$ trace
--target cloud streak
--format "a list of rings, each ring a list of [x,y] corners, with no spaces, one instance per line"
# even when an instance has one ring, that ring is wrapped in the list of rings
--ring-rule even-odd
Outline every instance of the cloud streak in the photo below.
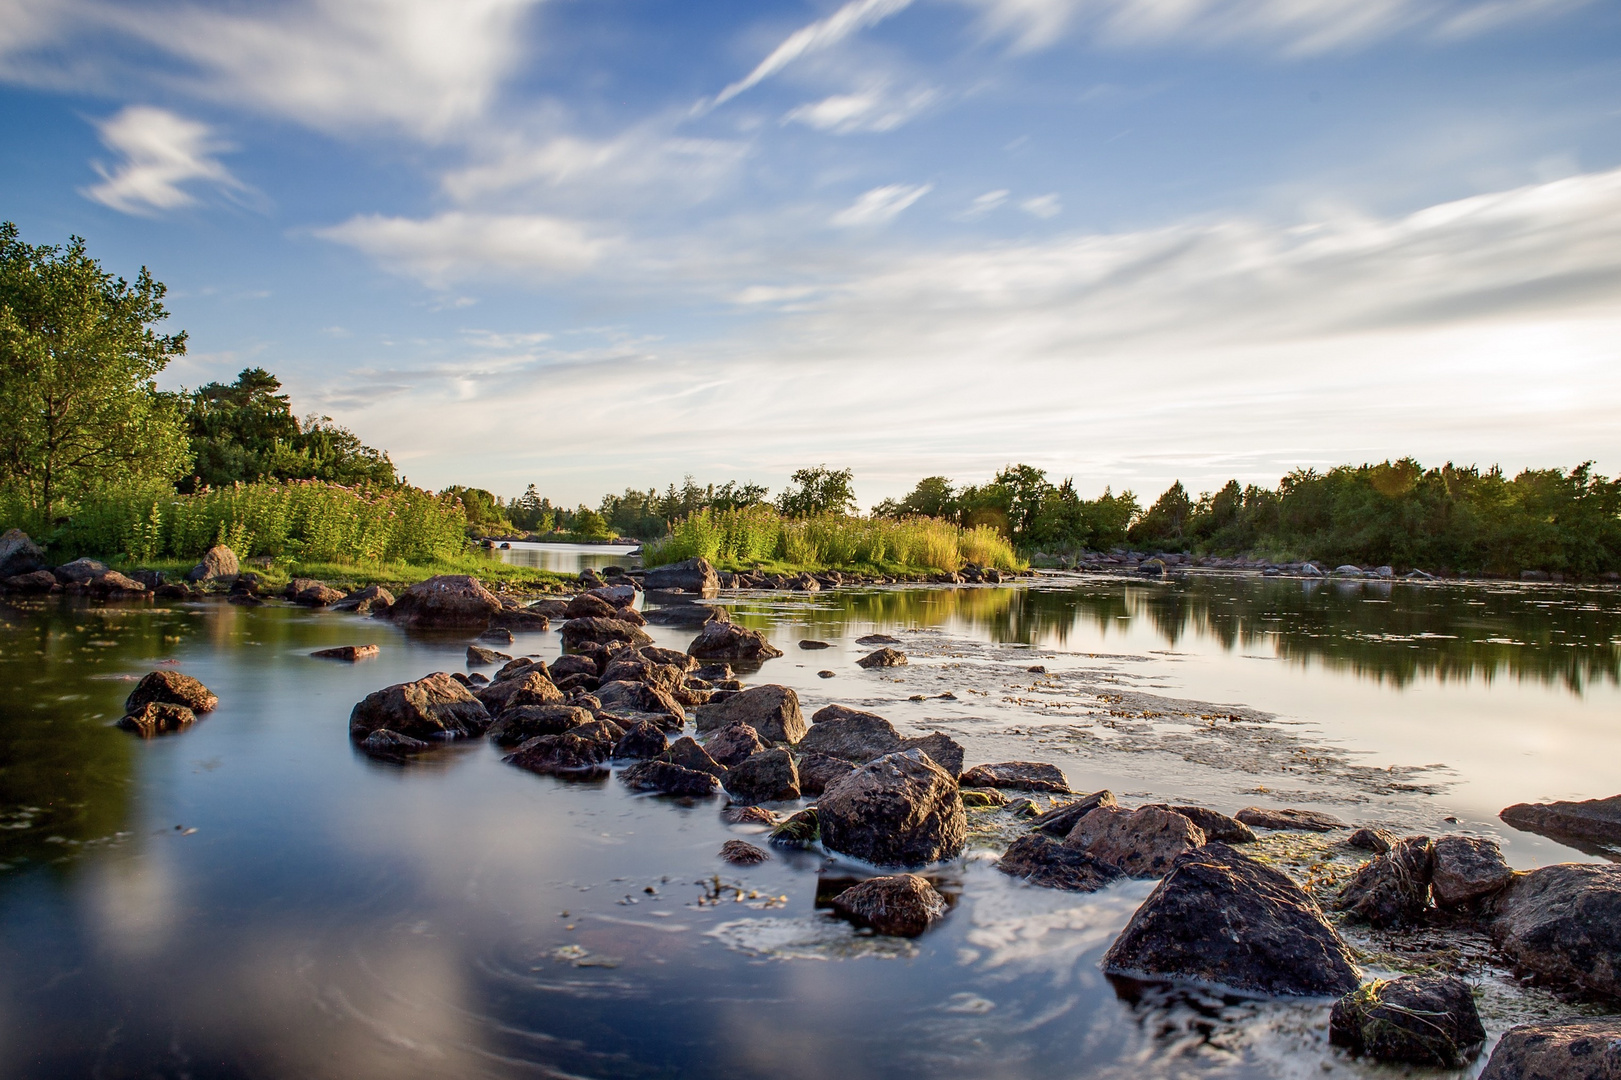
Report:
[[[805,55],[832,47],[857,32],[901,12],[911,4],[913,0],[850,0],[833,14],[795,31],[743,78],[727,86],[711,101],[702,104],[702,111],[724,104],[779,72]]]
[[[148,216],[190,205],[198,201],[185,187],[200,182],[234,194],[249,190],[215,156],[229,148],[203,124],[155,107],[131,106],[95,124],[103,144],[122,159],[110,168],[99,163],[92,164],[103,180],[81,191],[88,198],[126,214]]]

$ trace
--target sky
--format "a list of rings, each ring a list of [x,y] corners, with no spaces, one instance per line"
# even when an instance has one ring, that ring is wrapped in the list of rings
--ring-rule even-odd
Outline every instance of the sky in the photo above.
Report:
[[[1196,493],[1235,479],[1271,486],[1287,471],[1413,455],[1426,464],[1621,467],[1621,6],[1604,0],[888,0],[654,3],[649,0],[306,0],[201,3],[170,0],[0,0],[0,214],[35,244],[82,236],[108,269],[130,276],[143,264],[169,286],[170,327],[190,334],[164,385],[193,387],[259,365],[282,377],[300,413],[327,414],[387,451],[414,484],[538,491],[565,505],[692,476],[782,486],[800,466],[851,467],[862,504],[902,495],[925,474],[978,483],[1015,461],[1073,478],[1082,495],[1128,488],[1149,499],[1177,478]]]

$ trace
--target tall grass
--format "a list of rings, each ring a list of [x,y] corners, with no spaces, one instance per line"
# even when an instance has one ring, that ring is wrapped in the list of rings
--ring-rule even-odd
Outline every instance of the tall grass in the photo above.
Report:
[[[371,490],[315,481],[237,485],[180,496],[165,486],[126,489],[99,497],[75,509],[66,520],[53,523],[34,519],[22,508],[0,504],[0,527],[21,527],[59,556],[124,556],[136,561],[195,558],[214,543],[224,543],[242,557],[261,556],[344,563],[394,561],[418,563],[458,556],[465,548],[466,515],[459,501],[413,488]]]
[[[831,514],[789,519],[767,505],[725,510],[704,509],[678,522],[666,539],[643,546],[643,563],[651,567],[700,556],[725,566],[779,562],[809,569],[866,566],[954,571],[969,563],[1012,570],[1024,567],[1008,540],[986,525],[965,529],[940,519],[917,517],[900,519],[862,518]]]

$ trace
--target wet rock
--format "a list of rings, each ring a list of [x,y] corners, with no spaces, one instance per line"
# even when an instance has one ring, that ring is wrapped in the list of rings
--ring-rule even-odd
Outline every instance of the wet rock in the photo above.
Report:
[[[575,597],[566,604],[563,614],[566,619],[587,618],[615,618],[618,609],[615,605],[598,596],[588,593],[584,593]]]
[[[508,662],[513,659],[510,655],[476,645],[468,645],[466,654],[467,666],[483,666]]]
[[[433,748],[433,744],[426,741],[406,736],[385,728],[373,731],[358,743],[358,748],[369,756],[387,760],[395,760],[429,751]]]
[[[816,675],[820,678],[827,679],[836,678],[837,673],[831,670],[824,669],[818,671]]]
[[[818,640],[810,639],[803,639],[798,643],[798,647],[803,650],[822,650],[832,648],[830,643]]]
[[[744,866],[755,865],[769,861],[771,857],[768,852],[745,841],[734,839],[724,842],[718,856],[726,862]]]
[[[711,684],[711,688],[718,688],[719,684],[732,680],[734,676],[733,669],[727,663],[710,663],[695,667],[688,674],[693,678],[700,679]]]
[[[725,790],[736,802],[757,803],[797,800],[801,795],[797,771],[792,757],[786,749],[766,749],[729,768],[723,779]]]
[[[696,726],[700,733],[714,731],[734,723],[744,723],[755,729],[762,739],[769,742],[794,744],[803,739],[807,731],[796,691],[785,686],[766,684],[746,689],[724,700],[700,707],[696,712]]]
[[[1290,808],[1281,809],[1249,807],[1237,812],[1234,816],[1237,820],[1252,827],[1283,831],[1304,831],[1327,832],[1350,827],[1331,815],[1322,812]]]
[[[1521,874],[1490,904],[1495,915],[1490,928],[1494,943],[1522,969],[1557,983],[1612,997],[1621,997],[1621,865],[1557,864]]]
[[[577,652],[582,644],[589,643],[605,644],[611,642],[623,642],[633,645],[651,645],[651,638],[637,626],[616,618],[583,618],[566,621],[559,630],[565,647]]]
[[[769,836],[769,842],[778,846],[792,848],[806,848],[816,843],[820,838],[818,810],[813,807],[795,813],[773,829]]]
[[[1007,798],[998,789],[990,788],[988,789],[959,789],[959,796],[968,810],[1001,807],[1008,803]]]
[[[724,608],[698,604],[678,602],[643,612],[647,622],[657,625],[680,627],[700,627],[712,622],[728,622],[727,614]]]
[[[560,681],[567,677],[578,674],[584,674],[596,677],[599,673],[600,669],[595,659],[588,656],[570,654],[561,656],[548,667],[548,672],[553,681]]]
[[[1422,919],[1427,906],[1433,865],[1430,841],[1426,836],[1401,839],[1390,850],[1365,863],[1342,889],[1334,903],[1336,909],[1364,919],[1376,927],[1385,928],[1415,923]]]
[[[1349,951],[1310,896],[1286,876],[1222,844],[1209,844],[1181,855],[1104,956],[1104,968],[1111,973],[1150,979],[1193,980],[1266,995],[1326,996],[1349,993],[1361,983]]]
[[[701,660],[719,660],[757,665],[768,659],[783,656],[782,652],[771,644],[761,632],[739,626],[729,621],[714,620],[705,624],[686,650],[690,655]]]
[[[543,668],[533,667],[519,676],[496,680],[488,686],[476,691],[475,695],[493,717],[511,708],[534,706],[564,705],[564,695],[546,675]]]
[[[869,647],[878,646],[890,646],[902,644],[901,640],[892,636],[881,634],[871,634],[856,639],[856,644]]]
[[[1501,811],[1499,818],[1513,827],[1557,839],[1564,838],[1609,843],[1621,843],[1621,794],[1610,798],[1571,802],[1556,802],[1544,804],[1516,804]]]
[[[961,775],[959,782],[966,787],[994,787],[1015,790],[1069,794],[1071,791],[1061,770],[1051,764],[1016,761],[976,766]]]
[[[1168,872],[1177,856],[1205,844],[1205,834],[1186,817],[1178,813],[1147,806],[1131,811],[1118,806],[1100,806],[1081,819],[1064,840],[1064,846],[1084,853],[1098,861],[1114,867],[1131,877],[1144,878],[1161,877]]]
[[[108,568],[105,564],[87,557],[82,557],[56,567],[54,573],[60,583],[64,585],[83,585],[107,572]]]
[[[779,814],[760,806],[734,804],[725,808],[721,815],[723,822],[734,825],[761,825],[773,827],[779,823]]]
[[[728,768],[714,759],[705,748],[690,737],[684,736],[671,743],[667,751],[659,756],[660,760],[718,777],[724,776]]]
[[[668,665],[676,668],[684,677],[694,672],[699,666],[698,661],[687,653],[657,646],[644,646],[639,650],[640,654],[655,664]]]
[[[829,705],[815,713],[810,727],[798,744],[801,750],[849,760],[859,764],[899,750],[901,742],[900,736],[888,720],[876,714],[837,705]]]
[[[219,698],[197,679],[173,670],[152,671],[142,678],[127,698],[125,704],[125,712],[133,714],[149,702],[183,705],[196,713],[207,713],[217,706]]]
[[[350,645],[317,650],[310,654],[313,658],[332,659],[353,662],[376,657],[379,653],[379,647],[373,643],[363,645]]]
[[[372,693],[355,705],[350,718],[350,738],[359,743],[374,731],[385,728],[410,737],[430,740],[475,737],[484,733],[492,721],[486,707],[464,686],[442,671],[411,682],[393,685]]]
[[[920,751],[916,749],[890,754],[862,766],[821,798],[817,808],[822,841],[825,849],[884,866],[917,866],[956,857],[966,842],[967,824],[956,781]]]
[[[753,727],[745,723],[737,722],[712,733],[705,741],[705,748],[713,759],[729,768],[768,748]]]
[[[509,659],[495,674],[492,681],[497,682],[519,678],[531,671],[538,670],[544,674],[548,674],[544,664],[533,657],[521,657],[513,659]]]
[[[514,747],[539,736],[560,734],[586,725],[594,719],[590,711],[566,705],[517,705],[503,709],[488,730],[488,735],[494,744],[501,747]]]
[[[853,773],[857,766],[848,760],[815,753],[805,753],[800,755],[796,762],[801,792],[805,796],[818,795]]]
[[[627,730],[626,725],[619,723],[616,719],[600,715],[578,727],[569,729],[568,734],[599,743],[610,755],[612,750],[625,735]],[[635,726],[636,721],[631,721],[629,726]]]
[[[600,684],[594,693],[604,708],[611,711],[629,711],[658,717],[660,726],[668,731],[679,731],[685,722],[685,710],[670,695],[654,686],[639,682],[613,681]]]
[[[598,740],[582,737],[571,731],[556,735],[545,735],[527,741],[502,760],[508,763],[539,774],[572,777],[598,775],[607,772],[607,764],[611,751],[609,746]]]
[[[668,751],[669,745],[665,735],[654,723],[642,722],[628,729],[625,734],[613,747],[612,756],[616,759],[645,759],[658,757]]]
[[[303,578],[294,578],[284,590],[284,596],[293,603],[309,607],[327,607],[344,599],[345,594],[318,580]]]
[[[1345,840],[1348,846],[1380,854],[1388,852],[1398,840],[1397,836],[1387,830],[1374,828],[1358,828]]]
[[[899,874],[871,878],[839,893],[831,902],[832,909],[843,917],[887,936],[917,937],[946,915],[947,907],[944,898],[922,877],[912,874]]]
[[[490,621],[492,626],[525,633],[537,633],[547,631],[550,626],[550,619],[544,614],[527,607],[509,607],[503,606],[502,610],[492,615]]]
[[[1511,1028],[1500,1038],[1479,1080],[1621,1080],[1621,1016],[1525,1024]]]
[[[1453,976],[1409,975],[1390,980],[1377,980],[1341,997],[1332,1008],[1329,1032],[1330,1042],[1355,1054],[1383,1062],[1459,1069],[1473,1059],[1486,1038],[1469,985]]]
[[[23,593],[48,593],[62,588],[54,573],[46,568],[35,571],[9,576],[4,579],[4,586],[7,591]]]
[[[1442,908],[1459,908],[1471,905],[1507,886],[1516,876],[1495,843],[1487,839],[1450,834],[1436,840],[1432,849],[1433,862],[1431,888],[1436,905]]]
[[[195,722],[196,716],[193,710],[183,705],[166,702],[150,701],[133,710],[116,722],[117,726],[147,738],[183,730]]]
[[[616,653],[599,675],[602,683],[621,681],[639,682],[654,687],[671,696],[682,686],[682,671],[671,665],[656,663],[635,650],[626,649]]]
[[[1207,808],[1193,805],[1145,804],[1156,808],[1170,811],[1183,815],[1200,828],[1208,841],[1217,841],[1229,844],[1251,843],[1256,841],[1256,835],[1250,827],[1236,819]]]
[[[32,574],[47,567],[43,551],[21,530],[13,528],[0,535],[0,578],[8,579]]]
[[[718,793],[721,786],[719,780],[713,775],[657,759],[640,762],[620,773],[621,780],[634,790],[681,796],[704,796]]]
[[[387,613],[395,602],[393,594],[387,589],[377,585],[371,585],[358,590],[352,591],[330,606],[334,611],[348,611],[363,615],[370,614],[382,615]]]
[[[961,772],[965,754],[964,748],[952,738],[939,731],[925,736],[902,738],[898,749],[902,751],[909,749],[919,749],[951,776],[955,779]]]
[[[1025,879],[1041,887],[1080,892],[1093,892],[1120,878],[1122,873],[1113,866],[1103,863],[1040,832],[1018,837],[997,863],[997,869],[1011,876]]]
[[[117,571],[107,570],[81,583],[80,587],[93,595],[111,598],[118,598],[137,595],[145,595],[148,591],[147,586]]]
[[[905,665],[907,661],[906,655],[892,648],[886,647],[877,650],[857,660],[856,664],[864,669],[886,668]]]
[[[492,627],[479,635],[477,640],[495,645],[505,645],[510,646],[514,641],[514,637],[510,629],[503,627]]]
[[[208,549],[201,560],[187,575],[187,581],[199,583],[234,577],[240,572],[239,558],[232,549],[224,545],[214,545]]]
[[[422,628],[443,627],[469,627],[486,628],[491,617],[503,610],[499,599],[471,575],[439,575],[411,586],[388,608],[387,617],[401,626]]]
[[[649,569],[643,577],[644,588],[648,590],[679,590],[683,593],[704,598],[713,598],[719,594],[719,579],[714,567],[704,558],[692,558],[679,563]]]

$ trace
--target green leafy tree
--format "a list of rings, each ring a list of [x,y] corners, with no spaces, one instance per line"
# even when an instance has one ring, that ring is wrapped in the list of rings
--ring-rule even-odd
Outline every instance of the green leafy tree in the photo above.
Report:
[[[956,492],[950,480],[942,476],[932,476],[920,480],[911,493],[898,502],[887,498],[874,509],[874,515],[897,518],[919,516],[956,520],[959,508]]]
[[[186,334],[159,334],[155,327],[168,316],[162,302],[166,290],[143,266],[133,284],[112,275],[87,254],[85,240],[73,236],[66,247],[23,243],[16,224],[0,223],[0,486],[21,497],[32,510],[48,515],[111,486],[154,480],[171,481],[185,474],[192,460],[183,430],[181,401],[157,389],[155,378],[185,349]]]
[[[856,502],[853,490],[853,471],[849,469],[833,470],[824,465],[796,470],[791,477],[791,486],[777,498],[777,509],[786,516],[805,517],[825,513],[846,514],[855,513]]]
[[[1149,545],[1181,545],[1184,533],[1193,516],[1194,504],[1179,479],[1171,485],[1130,529],[1128,535],[1133,543]]]

